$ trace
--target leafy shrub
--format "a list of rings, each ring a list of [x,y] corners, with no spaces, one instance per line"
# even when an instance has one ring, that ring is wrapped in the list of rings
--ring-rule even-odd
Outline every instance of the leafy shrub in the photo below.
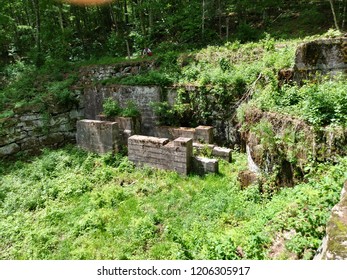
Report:
[[[118,102],[111,98],[108,98],[104,101],[103,106],[103,113],[108,117],[110,117],[119,116],[122,111],[122,109],[119,104]]]
[[[159,125],[167,125],[174,126],[178,125],[178,121],[176,118],[175,113],[173,108],[169,103],[165,101],[166,102],[154,102],[149,105],[153,108],[154,112],[159,119]]]
[[[140,116],[140,112],[136,105],[133,101],[130,100],[127,104],[127,106],[122,110],[121,115],[124,117],[138,117]]]
[[[122,116],[123,117],[138,117],[140,116],[140,112],[135,103],[131,100],[127,102],[127,106],[124,108],[121,107],[117,101],[110,97],[105,100],[103,104],[103,113],[108,117]]]
[[[51,82],[47,87],[47,91],[56,99],[58,104],[65,105],[74,104],[77,102],[74,94],[69,88],[75,81],[75,77],[70,77],[70,78],[60,81]]]

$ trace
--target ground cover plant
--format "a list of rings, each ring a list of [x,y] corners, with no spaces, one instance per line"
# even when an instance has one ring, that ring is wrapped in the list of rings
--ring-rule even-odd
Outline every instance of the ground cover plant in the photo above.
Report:
[[[255,186],[241,191],[237,178],[238,171],[246,166],[245,155],[235,153],[233,163],[221,162],[220,174],[202,177],[195,175],[183,177],[173,172],[144,168],[135,168],[127,158],[118,154],[101,156],[85,152],[73,147],[54,151],[45,150],[42,156],[34,158],[29,162],[1,163],[0,168],[0,237],[2,241],[0,245],[0,259],[235,259],[312,258],[325,233],[325,224],[331,208],[338,200],[343,180],[346,176],[347,159],[342,159],[338,165],[320,165],[307,178],[307,182],[278,192],[270,192]],[[282,250],[275,250],[276,240],[283,238]]]

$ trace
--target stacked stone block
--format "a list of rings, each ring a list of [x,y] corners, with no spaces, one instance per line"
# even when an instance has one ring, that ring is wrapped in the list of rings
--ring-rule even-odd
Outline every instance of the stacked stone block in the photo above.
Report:
[[[102,154],[104,153],[118,151],[118,144],[119,128],[117,123],[113,122],[93,120],[81,120],[77,122],[77,136],[76,134],[77,145],[81,148],[88,151]]]
[[[202,143],[211,144],[213,143],[213,127],[209,126],[198,126],[195,130],[194,140],[195,140]]]
[[[192,144],[193,142],[191,138],[189,138],[179,137],[173,141],[173,156],[171,164],[173,169],[177,172],[181,174],[185,174],[185,175],[189,173],[191,169],[192,163],[191,164],[193,153],[193,148]]]
[[[18,108],[13,108],[13,115],[5,118],[0,118],[0,159],[11,159],[19,152],[31,155],[40,153],[42,148],[46,147],[55,148],[63,146],[68,143],[75,143],[76,139],[76,121],[82,118],[83,114],[83,108],[78,106],[62,106],[58,104],[46,104],[50,107],[44,109],[41,104],[28,104]],[[76,98],[80,97],[76,91]]]
[[[135,135],[128,138],[128,154],[129,160],[133,162],[138,166],[146,165],[160,169],[173,170],[181,174],[186,175],[191,171],[191,162],[193,149],[192,148],[192,139],[180,137],[171,142],[170,142],[168,138],[161,138]]]

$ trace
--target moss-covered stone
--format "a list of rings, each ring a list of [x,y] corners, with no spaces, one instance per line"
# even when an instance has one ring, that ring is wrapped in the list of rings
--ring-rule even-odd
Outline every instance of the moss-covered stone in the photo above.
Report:
[[[340,259],[347,260],[347,181],[346,181],[343,189],[341,195],[341,199],[339,203],[332,209],[332,213],[327,225],[326,233],[327,233],[326,241],[323,246],[321,255],[323,259]]]

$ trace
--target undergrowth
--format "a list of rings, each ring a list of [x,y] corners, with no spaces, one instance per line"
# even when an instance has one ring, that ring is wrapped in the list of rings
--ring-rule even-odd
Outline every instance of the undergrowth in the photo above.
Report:
[[[127,158],[118,154],[101,156],[85,152],[71,147],[55,151],[45,150],[42,156],[35,158],[30,162],[18,161],[9,165],[4,163],[0,164],[0,259],[251,259],[290,258],[293,254],[298,258],[311,258],[321,241],[330,209],[337,202],[343,180],[346,176],[347,159],[343,159],[335,166],[321,165],[307,178],[308,182],[265,196],[256,185],[242,191],[236,178],[239,170],[245,168],[246,162],[245,156],[235,153],[231,164],[221,161],[219,175],[193,176],[183,177],[173,172],[144,168],[135,168]],[[285,244],[285,250],[276,256],[271,253],[273,241],[285,232],[291,232],[292,236]]]

